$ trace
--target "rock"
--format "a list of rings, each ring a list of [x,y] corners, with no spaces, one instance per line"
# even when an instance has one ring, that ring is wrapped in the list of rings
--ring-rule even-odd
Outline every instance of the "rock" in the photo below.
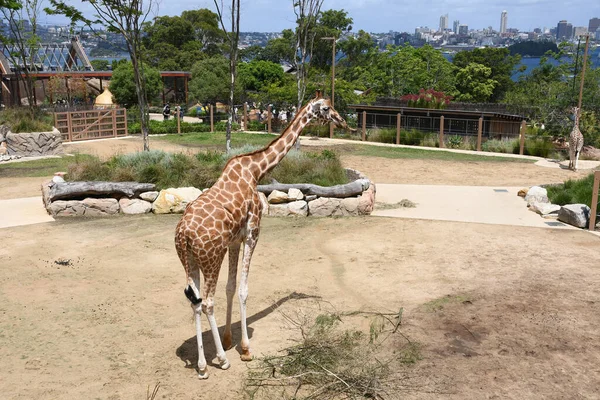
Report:
[[[361,194],[358,199],[358,215],[370,215],[373,211],[376,199],[376,187],[374,183],[370,182],[369,188]]]
[[[302,200],[304,197],[303,193],[298,189],[292,188],[288,190],[288,196],[289,200],[293,201],[296,200]]]
[[[547,195],[547,189],[537,186],[532,186],[528,191],[524,198],[528,205],[534,202],[543,203],[548,203],[549,201]]]
[[[308,216],[308,204],[307,202],[302,200],[297,200],[299,201],[294,201],[287,204],[289,211],[291,215],[304,216],[304,217]]]
[[[270,204],[278,204],[285,203],[289,201],[288,194],[284,192],[277,190],[273,190],[270,194],[267,199]]]
[[[527,194],[529,189],[528,188],[524,188],[520,190],[519,190],[517,194],[520,197],[525,197]]]
[[[183,213],[188,203],[194,200],[202,193],[199,189],[192,187],[188,187],[184,188],[169,188],[161,191],[155,200],[152,205],[152,211],[157,214],[178,213]]]
[[[557,216],[558,212],[561,208],[561,206],[549,203],[546,203],[532,202],[529,207],[530,210],[535,212],[543,216],[554,215],[552,216]]]
[[[281,217],[285,217],[291,215],[288,205],[288,203],[283,203],[285,204],[270,204],[268,214],[270,216]]]
[[[54,216],[84,216],[93,217],[114,215],[119,213],[119,203],[116,199],[108,198],[101,199],[91,198],[87,198],[82,201],[76,200],[59,200],[51,203],[47,210]]]
[[[307,195],[306,197],[305,195],[305,200],[308,202],[312,201],[316,199],[317,199],[317,195]]]
[[[64,178],[60,176],[53,176],[52,181],[55,183],[60,183],[65,182]]]
[[[60,172],[56,172],[55,171],[54,176],[58,176],[64,178],[65,175],[66,177],[67,173],[67,172],[62,171]]]
[[[139,199],[133,199],[123,198],[119,200],[119,205],[122,213],[127,214],[142,214],[149,213],[152,209],[152,204],[147,201]]]
[[[359,215],[358,210],[359,200],[358,196],[353,198],[348,198],[342,199],[341,203],[340,212],[344,215],[350,215],[354,216]]]
[[[2,143],[6,141],[6,136],[9,132],[10,134],[10,128],[6,125],[0,125],[0,143]]]
[[[8,150],[7,149],[6,143],[0,143],[0,155],[6,155]]]
[[[265,194],[261,192],[258,192],[259,199],[261,203],[262,207],[262,216],[270,215],[269,214],[270,205]]]
[[[51,132],[16,133],[9,132],[6,135],[7,150],[9,155],[31,156],[54,155],[58,155],[63,154],[62,135],[57,129]]]
[[[585,228],[589,225],[590,209],[587,205],[583,204],[570,204],[562,207],[561,208],[558,213],[558,220],[565,223],[581,228]]]
[[[340,207],[342,199],[321,197],[309,202],[308,203],[309,215],[319,217],[326,217],[334,215],[339,215],[338,211]]]
[[[150,192],[145,192],[141,193],[139,197],[143,200],[150,202],[154,202],[160,193],[157,191],[148,191]]]

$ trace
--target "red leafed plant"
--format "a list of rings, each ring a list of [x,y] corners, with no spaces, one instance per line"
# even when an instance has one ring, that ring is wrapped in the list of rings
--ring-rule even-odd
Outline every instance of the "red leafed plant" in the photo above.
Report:
[[[423,108],[441,109],[446,107],[450,102],[452,100],[452,96],[446,95],[442,92],[439,92],[432,89],[420,89],[418,94],[410,94],[402,96],[401,99],[408,102],[408,106],[412,107]]]

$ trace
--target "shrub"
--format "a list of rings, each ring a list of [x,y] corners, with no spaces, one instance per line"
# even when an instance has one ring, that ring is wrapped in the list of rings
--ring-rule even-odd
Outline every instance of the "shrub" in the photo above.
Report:
[[[44,112],[40,110],[34,110],[32,119],[32,115],[31,110],[25,107],[11,107],[0,112],[0,125],[7,125],[13,133],[32,132],[43,132],[52,131],[54,122],[52,114]]]
[[[418,146],[422,145],[423,140],[425,136],[425,133],[414,129],[406,130],[401,131],[401,136],[400,140],[401,144]]]
[[[577,180],[568,180],[562,184],[554,185],[547,187],[548,196],[551,203],[560,205],[571,204],[579,204],[577,203],[585,204],[591,207],[591,204],[593,188],[594,174],[592,173],[585,177]]]
[[[516,138],[511,140],[505,139],[497,140],[499,139],[491,139],[482,143],[482,150],[487,152],[504,153],[513,153],[515,145],[519,147],[519,142]],[[518,155],[518,149],[517,152]]]
[[[538,156],[539,157],[547,158],[554,149],[553,143],[549,139],[551,138],[543,138],[539,138],[531,139],[525,139],[524,151],[524,155]],[[520,148],[520,143],[517,141],[514,151],[515,154],[519,154]]]
[[[453,135],[448,137],[447,142],[448,143],[448,147],[453,149],[457,149],[463,146],[463,138],[459,135]]]
[[[311,183],[323,186],[329,186],[347,183],[348,181],[345,171],[337,154],[330,150],[324,150],[320,153],[300,152],[292,150],[279,164],[276,168],[265,177],[264,181],[267,183],[274,179],[279,182],[286,183]]]
[[[367,141],[375,142],[388,143],[392,143],[392,144],[396,142],[396,129],[387,128],[378,128],[372,129],[367,131]]]
[[[248,125],[246,129],[249,131],[265,131],[266,129],[266,124],[263,123],[259,121],[248,121]]]

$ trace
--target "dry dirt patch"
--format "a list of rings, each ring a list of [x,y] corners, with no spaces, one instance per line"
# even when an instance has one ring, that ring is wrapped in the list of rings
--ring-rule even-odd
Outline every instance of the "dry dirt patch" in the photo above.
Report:
[[[274,306],[289,313],[307,306],[306,296],[319,296],[338,310],[396,311],[405,307],[403,332],[421,344],[421,361],[406,370],[414,390],[401,394],[410,398],[589,398],[598,396],[600,349],[599,270],[598,238],[584,232],[380,218],[342,219],[265,219],[250,273],[249,322],[253,352],[259,356],[286,347],[293,335]],[[209,392],[214,399],[245,398],[242,385],[247,366],[239,360],[239,349],[228,350],[232,368],[224,372],[210,366],[211,378],[207,382],[198,381],[192,367],[197,357],[191,310],[183,294],[185,276],[174,251],[173,232],[179,216],[146,216],[88,220],[76,219],[3,230],[0,277],[0,397],[12,399],[76,399],[85,398],[118,399],[144,398],[147,387],[162,382],[158,398],[204,399]],[[225,275],[221,276],[217,291],[217,322],[224,325]],[[214,349],[208,333],[204,335],[208,360],[214,357]],[[239,323],[234,324],[234,341],[239,341]],[[234,323],[239,318],[236,304],[234,308]]]

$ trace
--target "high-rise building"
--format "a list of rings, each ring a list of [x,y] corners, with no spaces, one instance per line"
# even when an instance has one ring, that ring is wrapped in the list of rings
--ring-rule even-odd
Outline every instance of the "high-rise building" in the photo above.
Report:
[[[440,32],[444,32],[447,28],[448,30],[448,21],[449,17],[448,14],[446,14],[441,16],[440,15],[439,26],[439,30]]]
[[[462,24],[460,25],[459,26],[459,30],[458,34],[461,35],[467,36],[468,34],[468,25]]]
[[[582,36],[588,33],[588,31],[587,27],[583,26],[584,27],[574,27],[573,30],[573,36],[576,38],[580,36]]]
[[[460,23],[459,20],[455,20],[454,22],[453,20],[453,32],[456,34],[458,34],[458,31]]]
[[[556,37],[559,40],[568,40],[572,38],[573,34],[573,29],[572,24],[569,23],[565,20],[560,20],[557,26]]]
[[[588,32],[593,33],[591,34],[595,33],[600,26],[600,18],[592,18],[589,20],[588,31]]]
[[[500,33],[506,33],[507,27],[507,12],[505,9],[501,14],[500,29]]]

